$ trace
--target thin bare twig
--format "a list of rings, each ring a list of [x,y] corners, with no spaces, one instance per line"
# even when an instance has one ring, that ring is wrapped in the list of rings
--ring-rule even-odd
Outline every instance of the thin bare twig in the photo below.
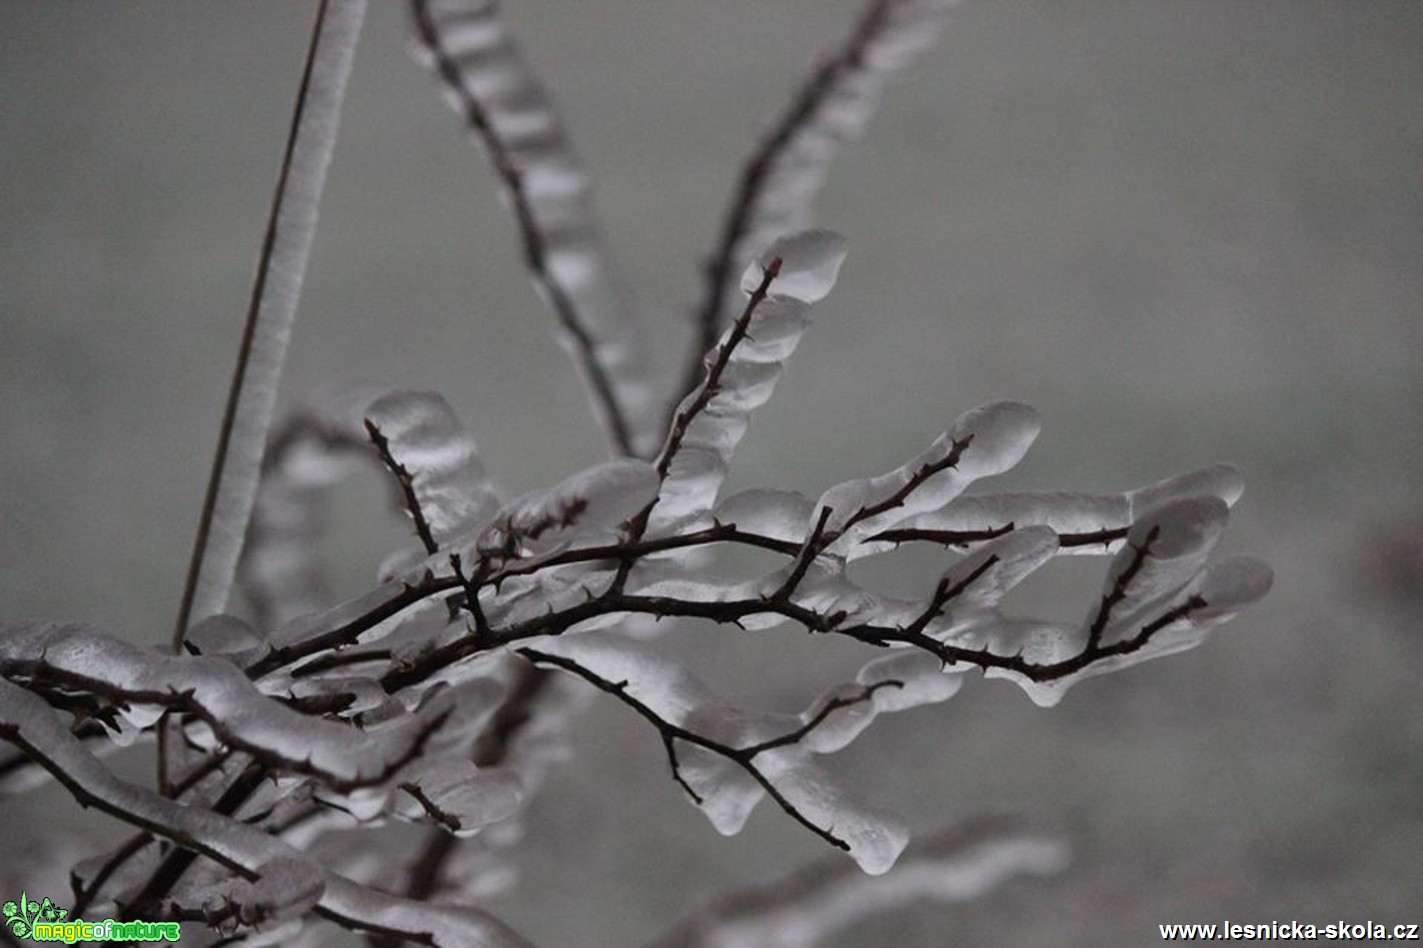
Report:
[[[1087,647],[1090,650],[1097,647],[1110,620],[1114,609],[1125,597],[1132,581],[1144,566],[1161,533],[1161,527],[1155,526],[1148,533],[1141,544],[1132,546],[1132,557],[1116,579],[1111,590],[1103,596],[1096,614],[1089,628]]]
[[[736,747],[717,741],[673,723],[627,691],[627,683],[610,681],[571,659],[530,648],[520,648],[517,653],[534,662],[561,669],[582,679],[602,691],[615,697],[654,726],[661,736],[668,753],[674,779],[698,803],[702,798],[682,779],[673,743],[680,741],[704,748],[735,763],[757,782],[784,812],[835,848],[848,852],[850,845],[834,832],[833,827],[822,826],[812,820],[793,803],[755,763],[755,758],[762,753],[800,740],[825,721],[833,711],[868,700],[881,687],[902,687],[902,682],[886,681],[863,688],[859,694],[849,698],[832,700],[808,722],[786,735],[744,747]]]
[[[1044,875],[1061,870],[1067,859],[1066,847],[1046,832],[1009,818],[989,817],[914,839],[889,874],[869,877],[836,855],[819,859],[779,879],[763,880],[725,892],[688,914],[647,946],[651,948],[725,948],[779,944],[778,933],[795,930],[797,945],[808,948],[845,930],[865,916],[899,909],[912,901],[924,899],[947,903],[971,900],[1009,877],[1022,874]]]
[[[926,528],[898,528],[885,530],[866,538],[866,542],[889,542],[897,544],[908,542],[923,542],[937,544],[952,548],[962,548],[1002,536],[1017,530],[1017,525],[1011,521],[1000,526],[971,530],[941,530]],[[1107,546],[1126,537],[1129,531],[1127,527],[1070,533],[1058,533],[1059,546],[1064,549],[1091,546]]]

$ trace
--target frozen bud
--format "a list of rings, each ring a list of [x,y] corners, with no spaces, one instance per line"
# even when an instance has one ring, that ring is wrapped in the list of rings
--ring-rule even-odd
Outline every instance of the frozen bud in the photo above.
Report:
[[[772,242],[744,272],[740,286],[746,293],[753,293],[761,286],[774,261],[779,260],[780,264],[768,290],[771,295],[791,298],[807,303],[814,303],[824,298],[833,288],[846,252],[846,241],[839,234],[825,230],[810,230],[787,235]]]

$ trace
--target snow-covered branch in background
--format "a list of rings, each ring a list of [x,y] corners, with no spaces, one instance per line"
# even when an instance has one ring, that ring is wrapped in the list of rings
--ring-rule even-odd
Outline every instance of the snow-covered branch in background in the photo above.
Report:
[[[829,856],[779,879],[727,892],[685,917],[647,948],[813,948],[864,918],[904,908],[917,900],[949,904],[972,900],[1014,876],[1052,874],[1066,866],[1067,848],[1055,836],[1007,818],[980,819],[915,840],[901,858],[895,872],[884,876],[868,876]]]
[[[505,26],[496,0],[411,0],[418,52],[443,86],[450,101],[488,157],[517,225],[525,263],[534,283],[557,320],[560,341],[572,357],[590,393],[592,406],[617,453],[644,456],[656,447],[650,367],[635,304],[610,255],[593,210],[590,179],[568,142],[561,120]]]
[[[254,625],[267,627],[319,609],[327,599],[327,584],[319,553],[327,522],[326,491],[365,461],[373,464],[377,459],[362,424],[366,405],[383,393],[360,387],[338,387],[319,392],[275,430],[264,453],[261,484],[251,517],[238,574],[240,588],[253,613]]]
[[[935,42],[957,0],[871,0],[846,37],[822,55],[745,162],[722,220],[716,245],[706,264],[704,293],[697,308],[693,343],[678,392],[689,392],[700,378],[699,361],[734,315],[736,280],[753,255],[780,235],[809,228],[814,220],[814,203],[841,148],[863,136],[888,78],[908,65]]]

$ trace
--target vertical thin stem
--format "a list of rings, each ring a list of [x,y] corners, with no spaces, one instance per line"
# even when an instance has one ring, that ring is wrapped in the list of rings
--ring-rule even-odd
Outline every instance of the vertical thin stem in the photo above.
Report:
[[[173,649],[178,650],[192,618],[219,612],[225,605],[255,491],[261,456],[316,223],[316,212],[339,122],[339,112],[366,0],[321,0],[263,242],[234,375],[229,392],[173,638]]]
[[[339,125],[340,111],[365,10],[365,0],[321,0],[265,233],[235,370],[226,404],[172,640],[173,651],[179,651],[192,621],[224,610],[255,498],[263,451],[317,221],[317,211]],[[159,784],[167,785],[166,723],[159,728]]]

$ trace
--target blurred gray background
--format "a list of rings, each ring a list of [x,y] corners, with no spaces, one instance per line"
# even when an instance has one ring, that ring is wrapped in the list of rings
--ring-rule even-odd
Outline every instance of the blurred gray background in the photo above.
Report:
[[[1011,685],[973,680],[951,704],[886,720],[830,766],[924,831],[983,811],[1027,813],[1073,838],[1077,864],[1059,879],[1012,884],[979,904],[920,909],[849,932],[839,945],[1148,945],[1161,921],[1423,921],[1423,455],[1418,414],[1423,401],[1423,6],[1415,2],[1054,2],[966,3],[937,47],[890,87],[868,136],[834,167],[819,218],[852,241],[840,283],[739,452],[731,487],[820,488],[891,467],[919,451],[961,411],[997,397],[1033,402],[1046,418],[1039,444],[1002,486],[1121,490],[1219,459],[1238,463],[1248,479],[1225,548],[1267,558],[1279,577],[1271,597],[1194,652],[1079,686],[1055,711],[1038,711]],[[26,4],[0,4],[0,367],[0,615],[87,620],[146,644],[168,638],[313,11],[309,3]],[[578,387],[519,264],[514,235],[480,156],[408,53],[404,5],[374,2],[359,52],[282,398],[290,405],[323,384],[361,380],[442,390],[480,441],[488,465],[510,491],[546,485],[605,454]],[[843,33],[858,5],[825,1],[526,2],[508,12],[596,176],[606,225],[647,306],[653,346],[672,376],[682,359],[690,307],[737,164],[818,50]],[[724,841],[678,796],[655,738],[621,708],[600,702],[577,729],[577,756],[535,804],[520,890],[488,906],[544,947],[636,944],[725,885],[777,875],[822,851],[818,842],[766,805],[741,837]],[[864,656],[787,630],[759,637],[696,627],[676,642],[714,684],[767,706],[796,708]],[[331,549],[336,594],[361,592],[383,553],[405,537],[382,482],[370,475],[337,490]],[[1025,597],[1027,606],[1077,616],[1093,602],[1101,563],[1072,562]],[[52,792],[12,812],[75,822],[96,847],[113,832]],[[864,573],[885,589],[922,589],[934,564],[910,560]],[[20,860],[26,834],[7,828],[0,850]],[[58,861],[25,865],[24,879],[63,873]]]

